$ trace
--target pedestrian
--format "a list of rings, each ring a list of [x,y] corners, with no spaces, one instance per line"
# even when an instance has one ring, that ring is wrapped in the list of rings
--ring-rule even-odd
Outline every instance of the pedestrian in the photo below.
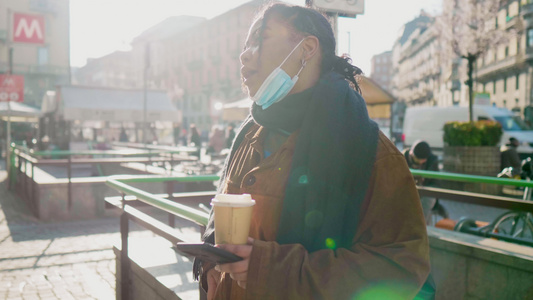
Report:
[[[180,141],[180,137],[181,131],[180,126],[179,124],[175,124],[173,128],[173,142],[175,146],[178,146]]]
[[[195,124],[191,124],[190,127],[190,134],[189,145],[195,147],[200,148],[202,144],[201,142],[201,138],[197,128],[196,128]]]
[[[213,154],[219,154],[222,149],[224,148],[225,144],[225,135],[224,131],[220,126],[216,125],[212,128],[211,134],[210,132],[209,138],[208,153]]]
[[[225,144],[226,148],[231,148],[232,143],[235,138],[235,133],[234,126],[230,124],[227,129],[226,139],[226,143]]]
[[[512,137],[509,139],[509,143],[501,147],[500,152],[501,150],[501,170],[508,167],[512,167],[512,175],[519,175],[521,171],[521,161],[517,149],[520,143],[516,138]]]
[[[188,133],[186,128],[183,128],[181,132],[180,139],[181,144],[184,146],[188,145],[187,144]]]
[[[369,118],[356,78],[362,71],[350,64],[349,58],[335,56],[335,39],[331,26],[323,15],[313,9],[277,3],[266,7],[251,26],[244,49],[240,56],[243,83],[253,103],[250,116],[243,123],[234,142],[218,188],[218,193],[251,194],[255,202],[248,245],[217,245],[244,258],[240,262],[216,265],[195,261],[194,273],[201,276],[202,287],[207,290],[207,299],[353,299],[386,289],[398,299],[414,299],[429,274],[429,250],[425,224],[416,186],[402,155]],[[214,244],[213,214],[202,239]]]
[[[125,128],[122,127],[119,135],[119,141],[122,142],[129,142],[129,138],[126,132]]]
[[[438,162],[438,157],[432,153],[431,149],[428,143],[418,139],[410,148],[404,148],[403,153],[409,168],[414,169],[432,171],[439,171]],[[421,202],[424,214],[426,220],[426,224],[430,225],[432,211],[437,203],[437,199],[433,197],[422,197]],[[425,186],[437,186],[438,180],[430,178],[415,177],[415,181],[418,185]]]

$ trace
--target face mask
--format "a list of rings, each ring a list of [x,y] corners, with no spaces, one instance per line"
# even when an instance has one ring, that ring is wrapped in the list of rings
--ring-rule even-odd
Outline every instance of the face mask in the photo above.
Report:
[[[251,99],[264,110],[271,106],[273,104],[283,99],[292,89],[298,80],[298,76],[305,66],[306,62],[302,60],[302,66],[296,75],[292,79],[281,67],[297,48],[305,39],[302,39],[289,54],[276,70],[275,68],[272,72],[264,81],[256,93]]]

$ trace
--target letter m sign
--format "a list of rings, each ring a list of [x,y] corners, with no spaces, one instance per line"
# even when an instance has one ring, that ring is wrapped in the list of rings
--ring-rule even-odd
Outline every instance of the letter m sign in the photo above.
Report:
[[[14,17],[13,30],[12,34],[13,38],[13,42],[17,42],[39,44],[44,44],[44,17],[41,15],[32,15],[28,14],[14,13]]]

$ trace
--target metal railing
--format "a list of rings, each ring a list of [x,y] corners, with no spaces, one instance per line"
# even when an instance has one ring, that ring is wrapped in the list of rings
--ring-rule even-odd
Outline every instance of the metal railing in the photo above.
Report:
[[[533,201],[527,201],[509,197],[468,192],[431,187],[418,186],[418,190],[421,197],[423,196],[446,200],[492,207],[510,210],[516,212],[518,217],[524,217],[526,222],[533,222],[531,215],[533,212]],[[461,174],[410,169],[414,176],[443,180],[473,183],[480,183],[529,188],[533,188],[533,181],[520,180],[492,177]],[[470,219],[465,219],[458,222],[454,230],[486,237],[494,238],[510,242],[529,246],[533,246],[533,239],[528,239],[499,232],[495,229],[500,219],[500,217],[485,226],[479,227]]]
[[[61,150],[47,151],[34,151],[24,147],[18,146],[12,146],[11,155],[11,174],[14,178],[18,178],[15,172],[26,174],[21,178],[22,190],[26,197],[32,204],[35,200],[35,193],[36,189],[35,176],[35,167],[42,166],[59,166],[66,167],[67,177],[68,208],[72,208],[72,165],[93,164],[99,165],[102,164],[114,164],[119,165],[125,163],[141,163],[145,165],[145,171],[148,171],[148,166],[156,163],[163,164],[166,173],[172,174],[173,166],[178,163],[186,161],[198,161],[197,157],[186,155],[192,151],[188,149],[165,150],[145,149],[109,150],[96,150],[74,151]],[[83,157],[81,156],[93,156],[93,158]],[[31,169],[31,176],[28,174]],[[94,156],[100,156],[95,159]],[[14,184],[13,180],[9,181]]]
[[[128,253],[129,220],[133,221],[167,240],[173,244],[186,240],[174,231],[174,216],[197,223],[203,230],[207,224],[209,216],[207,212],[190,207],[177,202],[186,200],[194,202],[204,202],[209,200],[215,195],[215,191],[184,193],[173,193],[173,188],[167,186],[167,195],[155,195],[134,187],[129,184],[134,183],[154,183],[195,182],[216,181],[220,178],[215,175],[199,175],[195,176],[170,177],[152,176],[114,176],[109,178],[106,184],[120,192],[122,197],[105,197],[106,202],[122,209],[120,220],[121,244],[121,255],[120,259],[121,263],[121,299],[129,299],[130,287],[130,263]],[[132,200],[137,200],[154,207],[169,213],[169,223],[168,225],[138,210],[130,204]]]
[[[175,232],[173,218],[177,217],[191,221],[205,228],[208,220],[208,213],[176,202],[188,201],[194,203],[207,201],[215,195],[215,191],[184,193],[172,193],[172,187],[167,187],[167,194],[155,195],[131,186],[132,183],[181,182],[216,181],[220,178],[215,175],[198,176],[167,177],[155,176],[116,176],[108,178],[107,185],[117,190],[122,196],[105,198],[106,202],[122,209],[120,225],[122,250],[121,255],[121,291],[122,299],[128,299],[130,281],[129,277],[128,236],[129,226],[127,221],[131,220],[143,226],[172,243],[176,243],[185,240]],[[429,196],[454,201],[501,208],[522,210],[528,212],[533,212],[533,203],[512,198],[427,187],[418,187],[420,196]],[[533,182],[489,177],[440,172],[414,170],[410,172],[415,176],[445,180],[518,186],[527,187],[533,187]],[[169,225],[155,219],[136,209],[133,205],[134,201],[139,201],[143,203],[160,209],[169,213]],[[495,234],[491,236],[505,240],[509,240]]]

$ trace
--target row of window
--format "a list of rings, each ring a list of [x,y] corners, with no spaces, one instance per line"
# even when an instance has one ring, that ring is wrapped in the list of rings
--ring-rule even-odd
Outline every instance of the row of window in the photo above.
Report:
[[[519,77],[520,79],[520,74],[516,74],[515,77],[515,89],[518,90],[519,90],[520,86],[520,82]],[[507,92],[507,86],[508,86],[507,82],[508,77],[505,77],[503,80],[503,91],[504,93]],[[494,80],[493,83],[493,94],[496,94],[496,86],[497,80]],[[483,92],[486,92],[486,84],[488,83],[484,83],[483,86]]]

